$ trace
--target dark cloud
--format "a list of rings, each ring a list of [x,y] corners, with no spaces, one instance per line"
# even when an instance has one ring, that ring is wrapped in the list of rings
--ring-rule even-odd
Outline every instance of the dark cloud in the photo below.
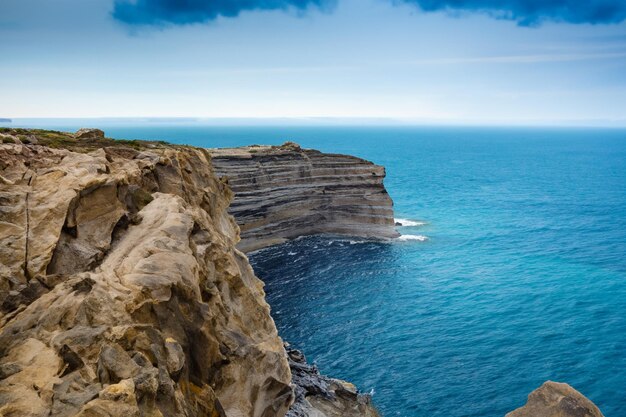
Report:
[[[263,10],[286,10],[293,9],[302,11],[311,7],[324,8],[331,6],[335,0],[133,0],[115,0],[113,15],[116,19],[129,24],[140,25],[159,25],[174,24],[178,25],[205,22],[213,20],[220,16],[227,17],[237,17],[242,11]]]
[[[496,18],[516,21],[519,25],[528,26],[536,25],[546,21],[599,24],[608,23],[618,23],[626,20],[626,0],[390,0],[395,4],[404,3],[413,4],[423,11],[472,12],[484,13]],[[113,15],[118,20],[135,25],[158,25],[173,24],[177,25],[211,21],[220,16],[235,17],[244,11],[259,10],[284,10],[293,9],[301,11],[311,7],[326,8],[333,5],[336,0],[115,0]]]
[[[626,0],[398,0],[405,3],[414,4],[424,11],[460,11],[486,13],[496,18],[512,20],[523,26],[530,26],[539,24],[545,21],[565,22],[578,24],[582,23],[599,24],[623,22],[626,18]]]

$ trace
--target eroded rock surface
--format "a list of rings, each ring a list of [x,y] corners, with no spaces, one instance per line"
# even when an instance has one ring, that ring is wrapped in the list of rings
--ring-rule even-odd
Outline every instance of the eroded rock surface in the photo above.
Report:
[[[598,407],[568,384],[548,381],[529,395],[526,405],[512,412],[508,413],[505,417],[604,417]]]
[[[292,374],[292,379],[294,386],[296,398],[286,417],[331,417],[335,416],[350,417],[381,417],[371,403],[371,397],[366,394],[360,393],[353,384],[321,375],[316,367],[307,363],[306,359],[301,352],[286,345],[286,349]]]
[[[344,235],[368,238],[391,238],[399,236],[394,227],[392,202],[383,184],[385,173],[384,167],[353,156],[322,153],[316,150],[302,149],[296,144],[289,142],[281,146],[255,146],[227,149],[210,149],[217,174],[226,177],[235,195],[230,211],[240,226],[242,239],[238,247],[246,252],[305,235],[324,234]]]
[[[0,144],[0,415],[5,416],[283,416],[292,401],[291,377],[286,355],[264,299],[262,284],[255,276],[245,256],[235,248],[239,229],[227,211],[232,192],[213,174],[208,153],[198,149],[157,146],[143,149],[122,146],[98,147],[90,142],[95,148],[68,150],[36,145]],[[56,135],[38,137],[40,144],[50,140],[58,147],[73,138]]]
[[[202,149],[168,146],[160,142],[114,141],[97,132],[73,134],[50,131],[3,128],[0,149],[0,416],[24,417],[59,416],[140,416],[283,417],[297,396],[289,415],[315,417],[376,416],[367,396],[358,393],[351,384],[322,376],[293,350],[288,357],[270,316],[261,281],[256,278],[244,254],[235,248],[240,230],[227,210],[233,196],[228,186],[214,174],[210,154]]]

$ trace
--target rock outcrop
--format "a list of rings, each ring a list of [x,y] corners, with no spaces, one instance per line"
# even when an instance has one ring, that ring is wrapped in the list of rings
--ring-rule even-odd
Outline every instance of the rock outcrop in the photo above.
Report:
[[[371,396],[359,393],[354,385],[348,382],[323,376],[314,365],[309,365],[301,352],[286,345],[286,349],[292,374],[292,381],[294,385],[296,398],[294,403],[287,414],[287,417],[328,417],[332,416],[351,417],[379,417],[378,413],[371,403]]]
[[[2,129],[0,133],[17,138],[0,145],[0,415],[20,417],[67,416],[145,416],[282,417],[295,399],[288,358],[265,301],[262,281],[256,278],[245,255],[235,248],[239,229],[227,210],[233,195],[227,185],[214,174],[209,153],[202,149],[168,146],[155,142],[115,141],[95,135],[80,138],[60,132]],[[334,386],[338,407],[350,407],[350,398],[363,404],[363,397]],[[331,407],[324,415],[312,407],[310,416],[340,417]],[[327,407],[332,398],[319,400]],[[314,405],[317,397],[314,392],[310,399]]]
[[[0,145],[1,182],[0,195],[0,416],[279,416],[285,414],[293,398],[287,359],[263,295],[262,282],[256,278],[244,254],[235,249],[238,228],[227,210],[232,193],[212,172],[208,154],[197,149],[105,147],[84,153],[35,145],[5,145]]]
[[[352,156],[322,153],[316,150],[302,149],[296,144],[289,142],[281,146],[255,146],[226,149],[210,149],[217,174],[226,178],[235,195],[230,209],[241,229],[241,241],[238,247],[244,251],[250,251],[305,235],[320,234],[344,235],[368,238],[391,238],[399,236],[394,227],[392,202],[383,184],[385,168]]]
[[[236,248],[239,230],[228,210],[232,191],[215,173],[209,152],[198,148],[169,146],[156,142],[114,141],[95,134],[84,137],[58,132],[0,129],[0,262],[0,416],[25,417],[61,416],[251,417],[378,417],[369,397],[347,382],[322,376],[299,351],[283,346],[265,301],[262,281],[256,278],[245,255]],[[252,191],[232,212],[241,213],[246,204],[251,204],[249,216],[260,220],[248,229],[248,249],[257,235],[264,244],[293,237],[292,230],[306,219],[325,221],[324,226],[305,228],[306,232],[340,233],[338,219],[351,219],[355,231],[371,221],[378,233],[393,225],[379,167],[350,157],[327,155],[290,146],[263,149],[255,166],[262,172],[257,185],[244,175],[235,185]],[[548,382],[529,395],[527,404],[506,417],[604,417],[596,406],[567,384]],[[238,156],[234,150],[212,151],[221,165],[242,166],[252,175],[253,148],[244,148]],[[264,209],[274,218],[285,216],[275,240],[270,232],[272,223],[262,223]],[[257,186],[282,208],[276,212],[253,195]],[[285,183],[273,189],[268,181],[282,171]],[[352,190],[346,200],[340,199],[339,190]],[[306,178],[316,183],[306,192]],[[307,201],[308,192],[320,199]],[[327,182],[320,182],[327,168]]]
[[[88,139],[99,138],[103,139],[105,136],[104,131],[103,131],[99,129],[89,128],[82,128],[77,131],[74,135],[76,138],[81,139]]]
[[[526,405],[512,412],[508,413],[505,417],[604,417],[598,407],[580,393],[567,384],[547,381],[541,387],[534,391],[529,395]]]

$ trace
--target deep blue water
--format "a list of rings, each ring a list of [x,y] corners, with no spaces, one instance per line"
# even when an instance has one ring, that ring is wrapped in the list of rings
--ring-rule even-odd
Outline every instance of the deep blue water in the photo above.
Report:
[[[347,127],[212,127],[180,124],[136,125],[110,122],[101,124],[112,137],[161,139],[207,147],[297,141],[303,146],[363,156],[387,167],[386,185],[395,203],[396,217],[427,222],[424,226],[400,228],[403,234],[428,236],[428,241],[402,241],[386,244],[326,238],[307,238],[251,254],[256,273],[265,280],[268,298],[281,335],[304,352],[325,373],[355,382],[364,391],[374,390],[374,400],[385,416],[453,417],[470,416],[500,417],[525,402],[527,394],[547,379],[568,382],[595,402],[607,417],[626,416],[626,131],[591,129]],[[74,129],[85,123],[55,122],[58,129]],[[44,121],[41,126],[55,127],[55,123]]]

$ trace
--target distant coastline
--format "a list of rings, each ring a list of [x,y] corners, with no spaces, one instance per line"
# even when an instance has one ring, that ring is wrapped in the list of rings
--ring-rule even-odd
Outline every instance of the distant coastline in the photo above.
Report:
[[[12,121],[12,119],[6,118],[0,118],[0,123],[11,123]]]
[[[537,129],[541,128],[572,129],[606,128],[611,129],[626,129],[626,119],[602,120],[598,119],[578,120],[564,119],[547,121],[543,120],[527,120],[522,122],[513,120],[498,122],[491,120],[476,120],[462,119],[446,121],[439,119],[420,118],[350,117],[223,117],[76,117],[63,118],[47,117],[40,118],[33,117],[17,117],[12,119],[4,118],[20,127],[51,129],[76,130],[83,126],[116,127],[124,127],[141,125],[180,126],[185,125],[225,127],[237,126],[242,127],[281,127],[354,127],[358,126],[412,128],[472,128],[485,129],[520,128]]]

